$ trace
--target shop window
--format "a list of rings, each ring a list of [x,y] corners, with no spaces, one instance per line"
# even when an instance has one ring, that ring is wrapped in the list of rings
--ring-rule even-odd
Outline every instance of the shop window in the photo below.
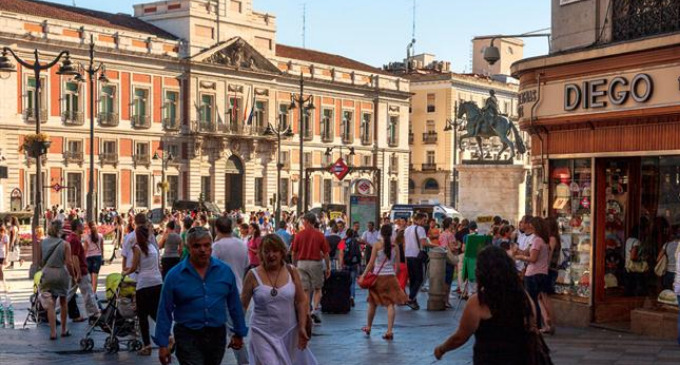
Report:
[[[551,160],[550,186],[551,198],[551,216],[557,220],[560,234],[561,248],[558,260],[558,275],[556,283],[556,293],[582,303],[588,303],[591,295],[591,268],[590,261],[592,248],[591,233],[592,225],[591,205],[594,194],[592,184],[591,159],[579,159],[575,160]]]

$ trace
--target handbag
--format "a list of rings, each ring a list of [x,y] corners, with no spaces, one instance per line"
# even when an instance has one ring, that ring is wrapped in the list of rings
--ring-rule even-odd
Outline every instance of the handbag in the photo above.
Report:
[[[665,251],[666,249],[666,245],[664,245],[662,249],[664,253],[657,263],[654,269],[655,274],[660,277],[664,276],[667,271],[668,265],[668,259],[667,255]]]
[[[12,250],[8,252],[8,261],[11,262],[20,261],[20,248],[18,244],[19,243],[15,244],[13,249]]]
[[[388,261],[387,257],[383,262],[379,269],[377,274],[372,272],[368,272],[362,276],[361,281],[360,279],[358,283],[359,285],[362,289],[368,289],[374,286],[377,280],[378,276],[386,262]]]
[[[419,250],[417,257],[420,260],[424,263],[427,263],[429,260],[429,255],[425,252],[421,246],[419,239],[417,228],[419,228],[417,225],[414,229],[414,232],[416,240]]]

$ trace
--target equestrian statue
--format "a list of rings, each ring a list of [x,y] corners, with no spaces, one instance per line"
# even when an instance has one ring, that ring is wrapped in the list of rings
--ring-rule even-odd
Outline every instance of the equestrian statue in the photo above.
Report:
[[[502,143],[502,147],[495,160],[499,160],[502,153],[509,147],[511,151],[510,161],[515,157],[515,147],[517,147],[517,153],[522,154],[526,153],[526,147],[516,126],[510,121],[508,117],[499,113],[498,103],[494,90],[490,90],[490,95],[485,101],[484,107],[480,109],[475,102],[469,101],[462,102],[458,107],[457,118],[460,119],[466,116],[467,122],[463,128],[466,133],[459,137],[458,144],[463,152],[463,147],[461,143],[462,139],[475,138],[480,151],[480,159],[483,159],[484,153],[482,146],[482,138],[487,139],[491,137],[498,136]],[[516,142],[514,144],[508,137],[511,131]]]

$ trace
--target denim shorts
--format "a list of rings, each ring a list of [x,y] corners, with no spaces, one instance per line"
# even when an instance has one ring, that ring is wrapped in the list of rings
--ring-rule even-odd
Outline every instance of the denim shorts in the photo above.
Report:
[[[98,274],[102,265],[102,256],[91,256],[86,258],[87,267],[90,274]]]

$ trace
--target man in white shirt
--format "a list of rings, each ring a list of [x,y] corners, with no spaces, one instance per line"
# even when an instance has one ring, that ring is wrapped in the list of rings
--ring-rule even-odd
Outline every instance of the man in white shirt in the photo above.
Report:
[[[250,263],[248,256],[248,249],[245,243],[239,239],[232,236],[233,231],[232,226],[232,221],[227,217],[220,217],[214,222],[216,234],[215,240],[212,246],[212,256],[227,264],[235,275],[237,287],[239,294],[242,290],[243,276]],[[247,350],[245,347],[238,350],[232,349],[238,365],[242,365],[249,364]],[[228,319],[229,324],[228,328],[232,328],[230,315]]]
[[[426,232],[423,226],[427,220],[427,215],[423,213],[415,213],[413,220],[414,224],[405,229],[405,245],[404,249],[409,279],[409,301],[407,305],[414,310],[420,309],[416,299],[418,293],[424,281],[424,276],[426,263],[418,257],[421,251],[428,247],[436,247],[428,243]]]
[[[518,250],[524,252],[528,253],[531,243],[533,239],[533,234],[525,234],[525,225],[530,221],[532,217],[528,215],[523,216],[518,225],[519,233],[517,237]],[[527,264],[524,261],[516,260],[516,267],[518,272],[522,272]]]
[[[367,230],[363,232],[359,241],[365,244],[364,256],[367,264],[370,260],[373,245],[380,240],[380,234],[375,228],[375,223],[371,221],[367,225]]]

